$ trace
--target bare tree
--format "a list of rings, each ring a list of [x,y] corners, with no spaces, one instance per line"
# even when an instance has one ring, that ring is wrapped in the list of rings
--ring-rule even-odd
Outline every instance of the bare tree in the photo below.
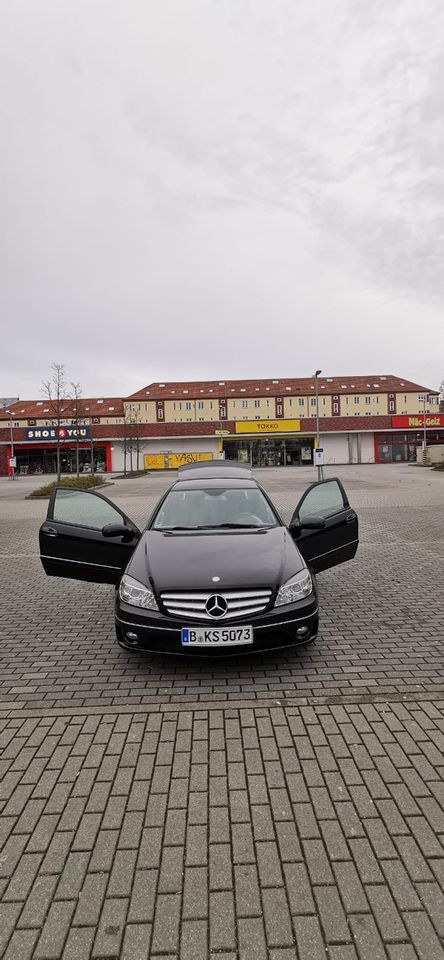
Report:
[[[124,475],[126,476],[128,471],[127,466],[129,458],[129,470],[131,474],[134,469],[134,456],[136,464],[136,470],[139,471],[140,455],[140,434],[141,426],[139,413],[127,408],[124,415],[123,428]]]
[[[60,447],[61,449],[60,427],[69,413],[69,404],[66,398],[67,392],[66,373],[64,364],[53,362],[51,366],[51,377],[47,380],[42,382],[41,392],[48,402],[48,410],[50,419],[56,422],[56,429],[57,480],[60,480],[61,476]]]
[[[136,456],[136,471],[139,472],[140,468],[140,443],[141,425],[140,414],[137,412],[133,412],[133,429],[134,445]]]
[[[72,422],[76,429],[76,475],[78,478],[80,473],[79,454],[79,434],[80,426],[83,421],[81,406],[82,389],[80,383],[72,381],[70,385],[71,416]]]
[[[131,411],[128,409],[126,409],[124,414],[123,425],[123,443],[124,465],[124,476],[128,475],[127,474],[127,460],[131,443],[130,435],[131,429]]]

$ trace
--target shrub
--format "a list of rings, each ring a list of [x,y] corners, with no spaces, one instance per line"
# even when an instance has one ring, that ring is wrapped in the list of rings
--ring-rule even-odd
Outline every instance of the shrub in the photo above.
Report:
[[[36,489],[29,495],[32,497],[49,497],[57,485],[72,488],[85,490],[90,488],[102,486],[104,482],[103,476],[88,475],[78,477],[64,477],[58,482],[57,480]]]
[[[148,470],[140,470],[138,471],[127,471],[126,475],[124,473],[117,475],[113,475],[113,480],[124,479],[137,478],[148,475]]]

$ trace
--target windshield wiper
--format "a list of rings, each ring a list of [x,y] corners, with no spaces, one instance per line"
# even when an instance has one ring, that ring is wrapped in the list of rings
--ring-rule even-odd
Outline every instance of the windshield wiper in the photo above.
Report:
[[[263,525],[229,522],[225,522],[227,523],[196,526],[173,526],[169,527],[155,528],[158,532],[169,533],[180,531],[206,531],[224,529],[252,529],[260,531],[269,529],[274,526],[273,524]]]
[[[196,530],[201,528],[194,526],[183,526],[175,525],[177,526],[166,527],[154,528],[161,532],[183,531],[190,530]]]
[[[253,529],[257,530],[268,529],[272,525],[253,524],[243,523],[229,522],[225,522],[225,523],[210,525],[204,527],[200,527],[197,529]]]

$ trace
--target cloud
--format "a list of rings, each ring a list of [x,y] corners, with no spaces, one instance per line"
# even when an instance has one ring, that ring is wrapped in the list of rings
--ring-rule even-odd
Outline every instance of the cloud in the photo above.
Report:
[[[442,115],[444,8],[434,0],[395,0],[391,3],[343,0],[327,5],[319,0],[266,0],[135,0],[126,6],[111,0],[41,0],[3,6],[0,27],[5,46],[0,66],[0,111],[4,148],[0,161],[0,204],[3,229],[0,241],[0,310],[6,333],[0,358],[1,392],[35,396],[52,360],[63,360],[88,393],[132,391],[152,379],[242,375],[304,375],[319,364],[331,373],[396,372],[436,385],[442,379],[443,231]]]

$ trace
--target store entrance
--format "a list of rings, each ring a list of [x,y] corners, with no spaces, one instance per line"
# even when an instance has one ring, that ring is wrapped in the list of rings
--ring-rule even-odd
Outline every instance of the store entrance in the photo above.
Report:
[[[16,448],[15,453],[17,460],[16,473],[21,475],[57,474],[57,453],[55,447],[44,448],[24,449]],[[76,460],[76,447],[61,446],[60,451],[61,474],[76,474],[77,469]],[[79,473],[91,473],[91,447],[79,447]],[[93,447],[94,472],[106,472],[106,453],[105,448]]]
[[[258,439],[227,440],[222,444],[226,459],[237,460],[249,463],[256,468],[304,465],[309,465],[313,463],[313,455],[314,439],[310,437],[298,438],[277,438],[273,437],[267,438],[262,437]]]

